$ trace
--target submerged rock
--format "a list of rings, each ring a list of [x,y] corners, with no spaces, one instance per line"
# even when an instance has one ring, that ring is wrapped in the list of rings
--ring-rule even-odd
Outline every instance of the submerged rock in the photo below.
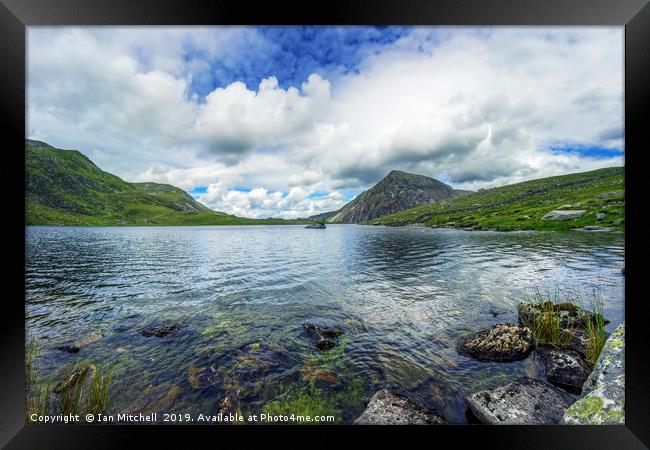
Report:
[[[573,402],[573,398],[565,392],[555,387],[538,380],[529,378],[524,378],[494,389],[481,391],[467,397],[469,409],[480,422],[487,424],[556,424],[560,422],[567,407]]]
[[[80,351],[80,347],[74,344],[66,344],[66,345],[55,347],[55,349],[69,353],[77,353]]]
[[[154,336],[157,337],[163,337],[175,332],[180,328],[177,324],[167,324],[163,325],[152,325],[143,329],[141,333],[143,336],[148,337]]]
[[[192,389],[200,389],[209,386],[221,383],[224,379],[213,365],[206,367],[191,367],[188,371],[188,380]]]
[[[307,381],[314,386],[320,389],[326,389],[331,387],[340,385],[341,382],[335,374],[327,370],[317,368],[310,366],[304,366],[299,371],[301,378]]]
[[[591,425],[610,424],[625,424],[625,363],[624,359],[625,343],[625,326],[623,322],[608,338],[592,371],[582,388],[584,396],[567,409],[561,423],[576,425],[587,424]]]
[[[131,329],[139,323],[143,319],[138,315],[132,315],[127,317],[123,320],[113,326],[113,331],[122,333]]]
[[[560,349],[550,345],[542,344],[537,347],[536,353],[545,367],[546,377],[549,382],[572,393],[580,394],[584,383],[589,375],[591,370],[589,366],[579,353],[569,350]]]
[[[330,327],[318,325],[307,322],[302,325],[304,329],[315,342],[316,347],[322,350],[328,350],[335,346],[338,342],[338,338],[343,332],[339,329],[335,327]]]
[[[565,209],[561,210],[560,209],[551,211],[543,216],[542,216],[541,220],[571,220],[579,218],[583,216],[586,212],[586,210],[571,210]]]
[[[148,414],[157,413],[169,410],[173,405],[175,401],[182,392],[182,389],[178,386],[147,386],[142,392],[135,401],[126,408],[125,412],[129,414],[139,414],[137,413]]]
[[[59,394],[67,391],[78,384],[83,383],[87,376],[89,371],[93,378],[96,371],[96,366],[89,364],[85,364],[74,369],[64,380],[59,383],[53,388],[53,392]]]
[[[354,424],[365,425],[418,425],[441,424],[445,423],[444,419],[432,411],[428,411],[404,396],[391,392],[387,389],[383,389],[374,394],[370,400],[365,411],[354,421]]]
[[[482,361],[512,361],[522,359],[533,349],[534,341],[532,333],[530,329],[525,327],[519,327],[511,323],[504,323],[502,324],[497,324],[463,339],[459,342],[458,349],[459,353],[468,355]]]

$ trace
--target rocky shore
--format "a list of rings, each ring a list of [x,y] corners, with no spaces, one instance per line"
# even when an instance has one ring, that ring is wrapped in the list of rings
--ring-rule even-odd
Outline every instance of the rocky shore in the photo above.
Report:
[[[544,379],[525,377],[497,387],[476,392],[466,397],[468,414],[483,424],[624,424],[624,392],[625,380],[624,367],[625,323],[620,324],[607,339],[595,365],[591,366],[586,360],[587,339],[583,327],[585,323],[598,319],[594,314],[570,304],[554,304],[547,310],[552,312],[564,330],[572,336],[569,348],[561,348],[547,344],[535,344],[531,330],[525,325],[531,323],[546,305],[519,304],[519,325],[508,323],[497,324],[466,337],[458,343],[457,352],[481,361],[504,362],[532,358],[543,368]],[[365,410],[354,424],[445,424],[444,418],[433,411],[426,410],[416,402],[390,390],[382,389],[371,398]]]

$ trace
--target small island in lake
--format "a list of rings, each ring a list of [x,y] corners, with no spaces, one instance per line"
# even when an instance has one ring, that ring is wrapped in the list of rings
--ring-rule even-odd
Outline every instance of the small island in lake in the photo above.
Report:
[[[324,223],[320,222],[316,222],[314,223],[309,224],[304,228],[311,229],[325,229],[326,227],[326,225]]]

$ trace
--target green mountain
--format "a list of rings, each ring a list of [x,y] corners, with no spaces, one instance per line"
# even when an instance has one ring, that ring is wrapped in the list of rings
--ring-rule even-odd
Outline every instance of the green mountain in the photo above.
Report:
[[[433,204],[447,198],[459,195],[452,187],[430,177],[393,170],[383,179],[370,189],[363,192],[331,216],[328,221],[332,223],[359,223],[388,214],[394,213],[417,206]]]
[[[211,210],[195,200],[186,192],[172,185],[153,183],[130,183],[97,167],[91,160],[76,150],[60,150],[40,141],[26,140],[26,225],[219,225],[300,223],[304,221],[290,221],[279,219],[252,219],[242,218]]]
[[[338,212],[336,211],[329,211],[331,212],[326,212],[314,215],[308,217],[309,220],[316,221],[327,221]]]
[[[613,167],[593,171],[546,178],[488,189],[459,196],[449,197],[438,203],[417,207],[377,218],[366,222],[371,224],[397,226],[412,224],[421,224],[433,227],[451,227],[477,229],[512,230],[564,230],[589,226],[607,227],[617,230],[623,230],[625,213],[624,198],[624,167]]]

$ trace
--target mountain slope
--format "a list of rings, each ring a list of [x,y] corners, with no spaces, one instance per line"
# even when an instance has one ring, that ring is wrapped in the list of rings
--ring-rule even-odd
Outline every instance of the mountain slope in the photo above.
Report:
[[[292,223],[278,219],[261,220],[240,218],[211,210],[195,200],[186,192],[172,185],[153,183],[130,183],[97,167],[91,160],[76,150],[61,150],[39,141],[26,140],[26,225],[208,225],[274,223]]]
[[[613,167],[593,171],[546,178],[488,189],[477,192],[449,198],[435,204],[417,207],[377,218],[367,222],[379,225],[399,226],[418,223],[433,227],[451,227],[476,229],[515,230],[564,230],[594,225],[622,230],[624,226],[624,167]],[[542,217],[551,212],[558,209],[586,211],[581,217],[573,220],[543,220]]]
[[[383,179],[370,189],[362,193],[338,211],[328,221],[332,223],[358,223],[378,217],[421,205],[425,205],[437,202],[449,197],[457,195],[453,188],[439,181],[429,177],[393,170]]]

